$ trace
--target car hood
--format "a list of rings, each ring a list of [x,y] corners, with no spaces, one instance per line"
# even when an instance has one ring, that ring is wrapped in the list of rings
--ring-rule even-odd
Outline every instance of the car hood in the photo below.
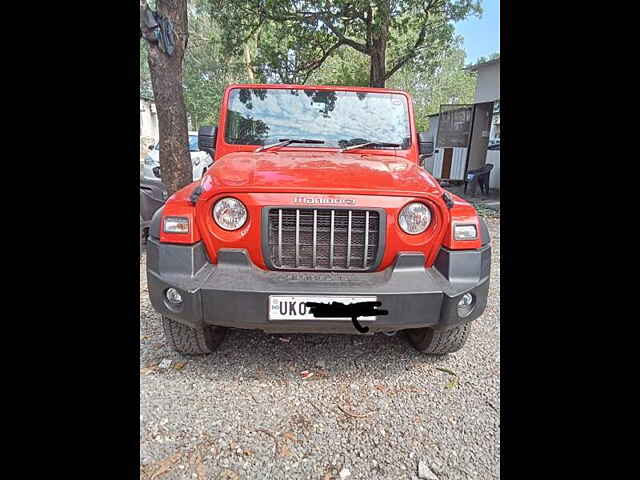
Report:
[[[204,190],[273,191],[334,193],[389,194],[419,194],[440,192],[440,188],[436,181],[420,167],[404,158],[385,155],[373,155],[331,152],[277,151],[279,152],[239,152],[228,154],[215,162],[203,179]]]

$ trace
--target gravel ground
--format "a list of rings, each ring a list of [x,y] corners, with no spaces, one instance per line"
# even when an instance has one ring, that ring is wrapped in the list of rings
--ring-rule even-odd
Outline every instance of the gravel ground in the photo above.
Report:
[[[206,357],[183,357],[165,344],[159,317],[150,304],[147,293],[144,258],[140,267],[140,451],[141,479],[243,479],[266,478],[307,479],[418,479],[418,462],[425,462],[439,479],[478,479],[499,478],[499,448],[500,430],[499,272],[500,239],[499,218],[487,218],[493,241],[491,284],[487,310],[475,323],[465,348],[439,360],[417,353],[402,335],[388,336],[312,335],[268,335],[258,331],[231,330],[217,352]],[[315,374],[303,380],[299,373],[306,370]]]

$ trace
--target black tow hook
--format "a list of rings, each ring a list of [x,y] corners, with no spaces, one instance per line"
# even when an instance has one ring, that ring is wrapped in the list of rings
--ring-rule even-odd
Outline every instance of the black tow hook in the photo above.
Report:
[[[310,308],[310,313],[317,318],[351,318],[354,328],[361,333],[368,333],[369,327],[361,325],[357,319],[360,316],[375,316],[388,314],[388,310],[378,310],[375,308],[381,306],[382,302],[378,301],[372,302],[360,302],[346,305],[342,303],[333,301],[331,304],[311,302],[306,302],[306,306]]]

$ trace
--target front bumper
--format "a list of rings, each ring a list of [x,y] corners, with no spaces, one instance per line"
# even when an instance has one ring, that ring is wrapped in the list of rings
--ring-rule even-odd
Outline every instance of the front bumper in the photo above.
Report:
[[[218,261],[216,265],[210,263],[201,242],[194,245],[177,245],[161,243],[152,233],[147,244],[147,273],[148,289],[152,305],[161,314],[195,328],[210,325],[262,330],[272,333],[312,332],[317,333],[357,333],[350,320],[300,320],[270,321],[268,317],[268,295],[307,295],[376,296],[390,314],[378,317],[375,321],[359,321],[374,332],[426,327],[448,329],[479,317],[485,309],[488,294],[491,251],[490,243],[480,249],[468,251],[452,251],[442,248],[433,268],[424,268],[425,257],[418,253],[399,253],[393,266],[379,272],[362,273],[306,272],[265,271],[254,266],[245,250],[223,249],[218,252]],[[475,308],[466,318],[458,318],[456,307],[461,295],[469,291],[475,296]],[[166,302],[165,292],[170,286],[178,289],[184,300],[178,308]]]

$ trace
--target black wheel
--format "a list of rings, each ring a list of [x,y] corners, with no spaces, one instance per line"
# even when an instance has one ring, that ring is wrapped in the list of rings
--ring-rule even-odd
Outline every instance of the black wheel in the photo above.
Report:
[[[195,329],[175,321],[166,317],[162,317],[162,321],[165,337],[175,351],[187,355],[202,355],[211,353],[218,347],[225,337],[226,332],[226,328],[208,326],[201,329]]]
[[[466,323],[448,330],[435,330],[431,328],[411,329],[406,332],[410,342],[420,352],[433,355],[443,355],[455,352],[461,349],[465,344],[471,328],[471,323]]]

